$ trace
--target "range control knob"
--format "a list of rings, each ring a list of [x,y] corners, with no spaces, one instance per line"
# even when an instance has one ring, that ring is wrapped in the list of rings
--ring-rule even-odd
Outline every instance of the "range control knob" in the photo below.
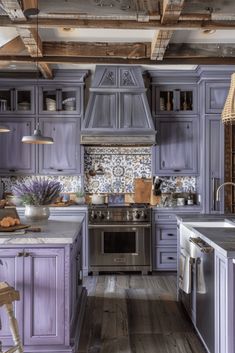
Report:
[[[135,213],[135,219],[140,219],[140,214],[137,210]]]
[[[133,216],[132,212],[128,211],[127,212],[126,216],[127,220],[128,221],[132,221],[133,220]]]
[[[147,219],[147,215],[145,211],[142,211],[141,214],[141,218],[143,219]]]

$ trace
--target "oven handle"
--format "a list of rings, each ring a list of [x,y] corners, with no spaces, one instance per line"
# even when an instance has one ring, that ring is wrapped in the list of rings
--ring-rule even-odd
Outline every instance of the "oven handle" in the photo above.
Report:
[[[95,224],[93,225],[88,225],[88,228],[91,229],[101,228],[105,228],[116,227],[114,226],[121,228],[150,228],[151,226],[151,224],[137,224],[133,225],[129,224],[128,225],[120,224]]]

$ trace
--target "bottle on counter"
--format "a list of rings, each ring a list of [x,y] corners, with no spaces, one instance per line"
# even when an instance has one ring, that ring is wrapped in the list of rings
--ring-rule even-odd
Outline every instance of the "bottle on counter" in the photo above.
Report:
[[[186,200],[187,205],[193,205],[194,203],[193,195],[191,191],[192,190],[190,190]]]

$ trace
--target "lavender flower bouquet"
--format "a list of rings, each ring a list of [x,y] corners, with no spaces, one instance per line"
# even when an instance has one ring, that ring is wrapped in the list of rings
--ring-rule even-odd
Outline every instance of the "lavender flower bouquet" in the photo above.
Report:
[[[17,183],[12,187],[12,191],[13,195],[20,199],[26,205],[40,206],[41,205],[48,205],[54,202],[59,195],[62,189],[62,185],[56,181],[50,181],[44,178],[36,177],[32,180],[28,181],[24,183]]]

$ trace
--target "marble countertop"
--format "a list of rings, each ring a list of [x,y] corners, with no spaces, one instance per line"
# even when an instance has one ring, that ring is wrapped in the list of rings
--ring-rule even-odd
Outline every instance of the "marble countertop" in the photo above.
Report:
[[[177,211],[176,214],[176,219],[182,222],[198,222],[203,221],[201,222],[209,221],[213,222],[214,221],[220,221],[225,219],[226,218],[235,218],[234,215],[224,214],[208,214],[194,213],[196,214],[190,213],[183,213],[177,214]]]
[[[80,230],[82,226],[83,221],[83,217],[76,216],[78,217],[63,217],[63,219],[55,218],[44,221],[40,221],[34,222],[21,218],[21,224],[29,224],[33,227],[40,227],[42,232],[28,232],[24,234],[24,230],[23,229],[12,232],[0,232],[0,245],[23,245],[44,244],[71,244],[74,240]]]

